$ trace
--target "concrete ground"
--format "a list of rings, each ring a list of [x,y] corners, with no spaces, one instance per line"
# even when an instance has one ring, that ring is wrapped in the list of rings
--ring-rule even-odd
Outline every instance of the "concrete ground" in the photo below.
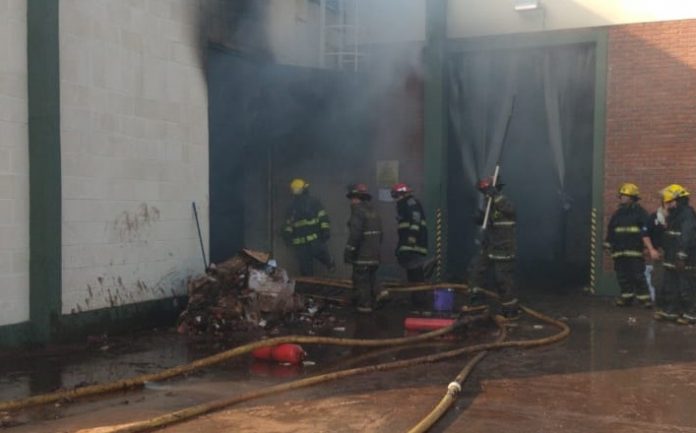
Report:
[[[609,300],[571,292],[528,296],[527,305],[567,322],[573,331],[568,340],[552,346],[522,351],[510,349],[489,354],[475,369],[454,407],[431,431],[502,432],[654,432],[696,432],[694,401],[696,394],[696,327],[653,322],[650,311],[637,308],[616,309]],[[407,431],[439,401],[449,383],[466,362],[466,358],[401,370],[359,376],[249,402],[162,430],[166,432],[390,432]],[[143,419],[185,407],[349,365],[366,350],[346,348],[305,347],[316,364],[298,369],[271,366],[243,358],[187,377],[151,385],[141,391],[35,409],[7,418],[19,424],[6,430],[19,433],[73,432],[88,428]],[[0,397],[6,399],[87,383],[102,382],[184,363],[219,349],[204,342],[194,342],[167,330],[122,340],[96,341],[91,351],[58,349],[53,352],[23,358],[18,354],[3,359],[0,380]],[[402,335],[403,311],[387,311],[346,323],[336,336],[380,337]],[[536,338],[556,332],[553,328],[525,317],[511,332],[510,339]],[[385,354],[375,359],[381,362],[452,347],[444,346]],[[463,341],[446,343],[460,345],[492,339],[492,329],[473,330]]]

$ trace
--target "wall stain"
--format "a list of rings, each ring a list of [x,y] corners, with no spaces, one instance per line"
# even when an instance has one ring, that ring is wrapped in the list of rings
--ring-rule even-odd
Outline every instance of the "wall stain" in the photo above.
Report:
[[[136,240],[142,230],[153,223],[160,220],[160,213],[159,209],[146,203],[141,203],[135,211],[124,211],[113,221],[113,229],[118,233],[119,237],[122,241],[131,241]]]

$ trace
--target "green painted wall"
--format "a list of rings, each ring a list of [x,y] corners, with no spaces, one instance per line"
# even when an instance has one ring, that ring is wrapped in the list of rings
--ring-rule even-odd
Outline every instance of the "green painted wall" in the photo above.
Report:
[[[49,341],[52,327],[60,313],[61,293],[61,177],[60,126],[59,30],[59,0],[29,0],[27,6],[28,105],[29,123],[30,243],[30,320],[35,342]]]

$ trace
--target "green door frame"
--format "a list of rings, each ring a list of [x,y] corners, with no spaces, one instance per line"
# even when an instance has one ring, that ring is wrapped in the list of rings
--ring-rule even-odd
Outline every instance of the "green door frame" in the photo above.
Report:
[[[603,225],[604,205],[603,201],[604,179],[604,162],[606,115],[606,97],[608,62],[608,31],[604,27],[595,29],[565,30],[535,33],[451,39],[446,41],[446,53],[507,49],[516,49],[590,43],[594,44],[596,48],[594,125],[593,147],[592,200],[591,223],[590,280],[589,290],[593,293],[605,295],[615,294],[619,292],[612,272],[604,272],[602,242],[604,229]],[[435,163],[435,157],[445,153],[447,124],[445,104],[446,94],[443,90],[439,95],[440,101],[435,100],[438,96],[437,89],[442,89],[445,71],[444,57],[426,56],[426,180],[430,180],[431,188],[438,183],[446,184],[445,158],[440,159],[442,165],[438,168]],[[443,187],[437,196],[435,190],[427,190],[439,199],[435,203],[441,203],[443,209],[446,202],[446,191]],[[428,43],[428,50],[436,51],[432,45],[441,44],[440,39],[430,37],[429,32]],[[437,17],[428,15],[428,24],[434,25],[438,23]],[[441,128],[440,135],[428,130],[428,126]],[[429,155],[432,163],[427,165]]]
[[[426,45],[424,54],[425,72],[425,90],[424,129],[425,147],[424,151],[426,212],[428,221],[435,221],[429,225],[429,238],[434,241],[434,249],[437,262],[435,279],[440,282],[444,274],[446,246],[446,229],[445,225],[447,200],[446,179],[447,135],[445,81],[445,60],[447,45],[447,0],[426,0]]]

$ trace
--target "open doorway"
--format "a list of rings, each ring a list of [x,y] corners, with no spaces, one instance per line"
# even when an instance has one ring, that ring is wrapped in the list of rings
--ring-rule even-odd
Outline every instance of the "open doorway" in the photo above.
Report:
[[[291,197],[288,186],[293,178],[299,177],[309,182],[311,193],[321,200],[332,222],[332,236],[328,248],[336,257],[342,251],[347,235],[344,223],[349,208],[345,195],[345,186],[356,179],[366,179],[371,172],[372,151],[369,140],[370,112],[356,109],[360,100],[355,97],[364,86],[359,75],[334,71],[275,64],[251,59],[237,53],[211,49],[208,56],[210,156],[210,188],[211,262],[219,262],[232,256],[242,247],[270,252],[284,268],[293,274],[297,272],[297,264],[290,248],[286,246],[280,236]]]
[[[473,241],[476,229],[472,216],[483,201],[473,186],[478,178],[493,174],[496,163],[500,163],[504,191],[516,204],[518,211],[518,269],[523,283],[542,284],[549,287],[588,284],[590,259],[595,81],[595,44],[584,43],[560,46],[507,50],[503,49],[454,53],[449,57],[449,156],[448,161],[449,267],[458,278],[464,276],[467,264],[477,249]],[[506,122],[512,111],[508,137],[503,141]]]

